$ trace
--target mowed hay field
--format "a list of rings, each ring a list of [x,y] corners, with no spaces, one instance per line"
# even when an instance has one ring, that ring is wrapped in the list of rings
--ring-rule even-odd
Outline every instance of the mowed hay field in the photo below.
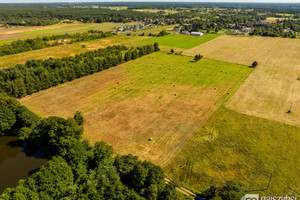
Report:
[[[114,147],[117,153],[124,154],[131,153],[140,157],[154,162],[164,167],[180,152],[188,141],[195,135],[208,119],[233,93],[252,71],[247,66],[227,63],[208,59],[204,59],[196,63],[192,62],[193,57],[158,52],[101,72],[31,95],[20,100],[28,108],[42,116],[51,116],[72,117],[75,111],[81,111],[85,119],[85,132],[84,137],[92,142],[103,140]],[[147,141],[150,137],[153,141]]]
[[[258,61],[259,65],[235,94],[226,105],[229,108],[247,114],[283,122],[294,125],[300,126],[300,83],[297,79],[300,75],[300,40],[294,39],[259,37],[246,37],[222,36],[213,40],[201,45],[183,52],[186,55],[194,55],[200,53],[207,57],[224,61],[249,65],[255,60]],[[289,115],[287,112],[290,108],[292,104],[292,111]]]
[[[0,68],[5,68],[13,66],[17,64],[22,64],[26,63],[26,61],[34,59],[47,59],[51,57],[54,58],[61,58],[67,56],[71,56],[100,48],[102,48],[113,45],[130,45],[139,40],[144,39],[143,37],[118,35],[119,36],[114,36],[106,38],[70,44],[66,44],[54,47],[51,47],[37,50],[33,50],[33,51],[10,55],[0,57]],[[82,45],[86,45],[83,49]]]
[[[177,34],[171,34],[169,35],[168,35],[160,37],[154,37],[139,41],[138,43],[143,44],[152,44],[156,42],[158,42],[160,46],[164,46],[177,48],[188,49],[192,48],[196,46],[204,43],[216,38],[220,36],[220,34],[209,34],[201,37],[197,36],[193,36]]]
[[[279,122],[242,114],[225,108],[221,108],[214,114],[200,131],[187,143],[186,147],[167,168],[166,172],[174,177],[178,177],[188,188],[198,191],[206,187],[213,185],[221,185],[227,180],[233,180],[243,184],[243,189],[249,193],[255,192],[267,195],[274,194],[299,194],[300,190],[300,162],[298,158],[300,157],[300,150],[299,146],[300,140],[300,128],[289,125]],[[271,172],[273,172],[273,176],[268,190],[265,190],[268,184]]]

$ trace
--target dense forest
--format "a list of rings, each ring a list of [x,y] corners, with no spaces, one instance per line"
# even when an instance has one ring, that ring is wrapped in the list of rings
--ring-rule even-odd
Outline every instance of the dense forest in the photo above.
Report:
[[[75,20],[85,22],[92,22],[96,23],[109,22],[119,22],[140,21],[145,18],[152,17],[156,16],[156,14],[140,12],[129,10],[124,10],[116,11],[108,9],[96,8],[75,8],[56,6],[58,7],[53,7],[53,5],[48,7],[40,7],[34,6],[30,7],[26,6],[14,6],[0,5],[0,23],[6,22],[10,25],[27,26],[41,26],[54,24],[59,22],[63,20]]]
[[[70,39],[70,41],[65,42],[68,44],[72,44],[70,43],[85,41],[110,37],[112,34],[108,32],[104,32],[95,30],[89,30],[89,31],[81,33],[71,34],[64,34],[47,36],[34,38],[35,39],[30,39],[20,40],[14,41],[9,44],[4,44],[0,46],[0,56],[15,54],[23,52],[51,47],[52,47],[64,44],[63,43],[55,40]],[[50,41],[55,41],[51,44]]]
[[[104,70],[122,63],[128,61],[132,60],[155,51],[160,51],[157,42],[153,45],[148,45],[141,47],[127,49],[125,46],[115,46],[88,52],[73,56],[67,57],[61,59],[31,60],[27,61],[26,64],[18,64],[14,67],[0,70],[0,88],[9,95],[15,97],[22,97],[57,85],[63,83]]]

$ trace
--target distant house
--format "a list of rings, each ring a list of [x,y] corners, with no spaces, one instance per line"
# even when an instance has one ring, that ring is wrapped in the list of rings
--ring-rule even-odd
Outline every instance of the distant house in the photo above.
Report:
[[[123,31],[123,28],[121,27],[117,27],[117,31]]]
[[[245,27],[247,28],[243,28],[241,31],[241,32],[246,33],[246,34],[251,32],[252,30],[252,28],[251,28]]]
[[[157,28],[157,26],[155,25],[149,25],[150,28]]]
[[[57,43],[62,43],[62,41],[61,40],[57,40]]]
[[[189,35],[196,36],[203,36],[205,34],[201,32],[191,32],[191,34]]]
[[[174,31],[180,31],[181,29],[181,27],[179,26],[175,26],[174,29]]]
[[[291,29],[287,28],[289,29],[283,29],[284,34],[285,33],[287,33],[291,32]]]
[[[180,33],[185,35],[189,35],[189,32],[186,30],[181,31]]]
[[[64,39],[61,41],[66,42],[67,42],[67,39]]]
[[[142,24],[139,24],[139,28],[144,28],[145,24],[144,23],[140,23]]]
[[[270,22],[265,20],[262,20],[261,19],[260,24],[267,25],[272,23]]]

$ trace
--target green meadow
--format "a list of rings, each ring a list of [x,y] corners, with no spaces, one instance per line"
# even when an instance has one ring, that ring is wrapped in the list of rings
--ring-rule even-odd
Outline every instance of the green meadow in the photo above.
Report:
[[[300,170],[300,161],[294,158],[300,158],[300,128],[269,120],[243,114],[221,107],[205,125],[190,141],[184,150],[177,156],[177,160],[169,165],[167,172],[183,182],[188,188],[192,188],[199,191],[212,185],[220,185],[227,180],[234,180],[243,184],[245,191],[252,191],[263,194],[297,194],[300,190],[300,180],[299,176]],[[270,185],[269,190],[265,190],[268,184],[271,172],[273,173]]]
[[[209,41],[215,38],[220,36],[220,34],[210,34],[199,37],[200,36],[195,36],[176,34],[171,34],[161,37],[154,37],[139,41],[138,43],[143,44],[152,44],[156,42],[158,42],[160,46],[174,47],[175,48],[189,49]]]

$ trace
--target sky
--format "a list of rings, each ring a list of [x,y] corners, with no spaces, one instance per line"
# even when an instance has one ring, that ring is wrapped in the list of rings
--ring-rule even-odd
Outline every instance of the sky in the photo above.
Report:
[[[185,1],[181,0],[104,0],[106,1],[100,0],[0,0],[0,3],[41,3],[39,2],[45,3],[64,2],[144,2],[156,2],[154,1],[159,2],[246,2],[244,3],[249,2],[270,3],[300,3],[300,0],[183,0]]]

